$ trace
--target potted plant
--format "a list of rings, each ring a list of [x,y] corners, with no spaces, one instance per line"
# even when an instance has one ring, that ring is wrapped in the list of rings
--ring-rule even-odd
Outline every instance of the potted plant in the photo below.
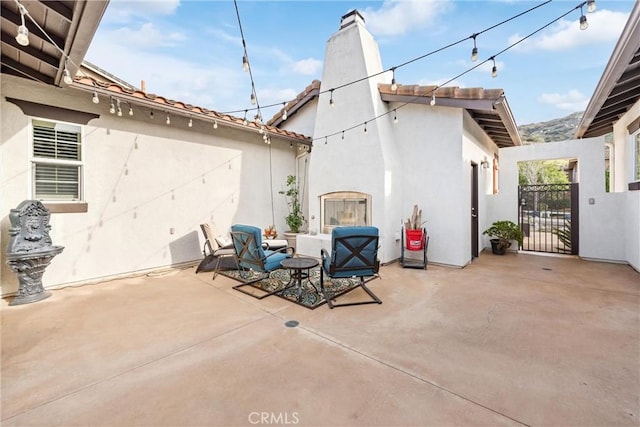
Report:
[[[492,237],[490,238],[493,254],[504,255],[507,249],[511,246],[513,240],[517,240],[520,247],[523,243],[524,234],[518,225],[511,221],[507,220],[499,220],[501,221],[496,221],[487,229],[482,234]]]
[[[264,233],[265,238],[268,239],[275,239],[277,236],[277,230],[275,226],[276,225],[269,225],[269,226],[265,228]]]
[[[422,222],[422,210],[418,208],[418,205],[414,205],[412,215],[405,221],[406,247],[410,250],[419,250],[424,248],[423,230],[422,226],[426,221]]]
[[[300,229],[304,223],[305,219],[303,215],[301,203],[299,199],[299,190],[295,175],[288,175],[286,182],[286,190],[282,190],[278,193],[286,197],[289,214],[285,217],[285,221],[289,229],[284,235],[288,242],[288,245],[295,248],[296,236],[300,231]]]

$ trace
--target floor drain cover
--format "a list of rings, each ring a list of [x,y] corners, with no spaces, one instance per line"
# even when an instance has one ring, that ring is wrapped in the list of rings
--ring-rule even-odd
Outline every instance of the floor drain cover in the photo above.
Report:
[[[290,320],[286,322],[285,321],[285,326],[290,327],[295,327],[299,325],[299,322],[294,320]]]

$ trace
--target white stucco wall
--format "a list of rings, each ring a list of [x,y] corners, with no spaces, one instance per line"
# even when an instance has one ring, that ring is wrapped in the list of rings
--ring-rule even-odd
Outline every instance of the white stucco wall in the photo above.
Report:
[[[518,223],[518,162],[532,160],[577,159],[578,165],[579,199],[579,256],[588,259],[627,262],[626,246],[628,237],[625,228],[619,225],[629,222],[632,211],[626,207],[626,196],[621,193],[605,193],[605,183],[604,138],[594,138],[506,148],[500,149],[500,193],[489,198],[489,224],[495,220],[508,219]],[[485,246],[489,246],[488,240],[485,236]],[[591,198],[594,204],[588,203]]]
[[[315,114],[317,107],[318,99],[316,98],[309,101],[299,110],[289,117],[278,126],[284,128],[290,131],[309,136],[313,134],[315,123]]]
[[[384,231],[386,219],[386,206],[385,183],[387,166],[380,142],[381,124],[374,121],[368,123],[366,134],[363,126],[345,131],[343,140],[341,131],[376,117],[379,100],[377,89],[378,77],[353,84],[335,91],[333,95],[334,107],[329,106],[329,92],[319,96],[313,137],[318,138],[336,133],[325,141],[315,141],[309,168],[309,230],[321,232],[319,196],[328,192],[339,191],[355,191],[370,194],[372,198],[372,223],[381,229],[382,246],[379,252],[380,259],[384,262],[388,259],[389,245],[385,243],[388,233]],[[321,92],[381,71],[382,67],[376,42],[361,24],[354,24],[334,34],[327,43],[321,87]]]
[[[278,192],[287,175],[295,172],[296,152],[288,143],[272,136],[272,145],[264,144],[260,134],[226,128],[221,125],[214,131],[209,123],[194,121],[193,129],[186,126],[187,118],[173,116],[171,126],[165,125],[165,116],[149,120],[148,112],[137,111],[132,119],[127,116],[119,117],[108,113],[108,103],[92,104],[90,95],[70,89],[58,89],[3,75],[2,84],[2,152],[0,158],[2,191],[0,195],[2,250],[0,273],[2,295],[17,291],[17,277],[6,265],[5,250],[9,225],[8,212],[23,200],[31,198],[30,144],[29,137],[30,119],[15,105],[6,101],[4,97],[22,98],[33,102],[83,111],[99,112],[102,116],[83,127],[84,191],[88,213],[51,214],[51,234],[53,244],[65,247],[46,270],[43,280],[45,287],[88,281],[173,265],[202,259],[202,239],[199,223],[213,222],[223,232],[233,223],[245,223],[264,227],[274,222],[279,230],[285,230],[286,201]]]
[[[469,116],[462,109],[437,106],[382,102],[377,87],[378,82],[389,82],[392,77],[388,73],[335,90],[333,94],[334,107],[329,106],[330,93],[322,94],[318,103],[314,133],[315,142],[311,157],[309,179],[310,231],[320,231],[320,211],[319,196],[331,191],[357,191],[372,195],[372,223],[380,229],[380,258],[382,262],[390,262],[401,257],[401,242],[399,238],[403,223],[410,215],[416,203],[422,210],[430,238],[428,255],[431,262],[461,267],[471,260],[471,162],[479,163],[486,158],[490,160],[497,147]],[[334,34],[327,44],[321,90],[323,92],[368,75],[375,75],[383,70],[376,42],[363,25],[358,23],[346,27]],[[318,256],[322,237],[300,236],[298,246],[305,255]],[[491,191],[491,174],[479,168],[480,195]],[[484,198],[480,197],[480,207],[484,212]],[[398,123],[393,123],[393,118],[397,113]],[[323,135],[330,135],[324,143]],[[364,133],[365,120],[368,132]]]
[[[628,191],[628,184],[635,181],[635,146],[634,137],[637,131],[630,135],[627,128],[629,124],[640,117],[640,100],[630,108],[628,112],[615,123],[613,128],[614,152],[616,168],[615,190],[624,194],[624,210],[626,214],[626,220],[623,224],[627,238],[626,245],[626,259],[633,268],[640,272],[640,190]]]

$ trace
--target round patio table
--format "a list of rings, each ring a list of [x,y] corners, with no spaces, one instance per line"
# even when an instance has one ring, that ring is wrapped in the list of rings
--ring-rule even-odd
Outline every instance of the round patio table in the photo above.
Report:
[[[288,269],[290,272],[290,279],[287,285],[282,289],[284,290],[290,288],[293,284],[296,288],[296,299],[299,301],[302,294],[302,281],[305,279],[309,280],[310,273],[310,269],[319,265],[318,259],[307,257],[293,257],[291,258],[287,258],[281,261],[281,266]]]

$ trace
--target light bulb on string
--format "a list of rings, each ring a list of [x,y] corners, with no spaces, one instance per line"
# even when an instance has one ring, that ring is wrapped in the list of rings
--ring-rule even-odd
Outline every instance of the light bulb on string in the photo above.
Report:
[[[364,133],[366,134],[368,132],[367,129],[367,122],[364,122]]]
[[[287,120],[288,117],[286,107],[286,103],[283,103],[283,109],[282,120]]]
[[[94,90],[92,98],[92,102],[95,104],[99,104],[100,101],[97,93],[95,89]]]
[[[491,60],[493,61],[492,74],[491,74],[493,78],[496,78],[498,74],[497,69],[497,68],[494,57],[492,57]]]
[[[344,140],[344,132],[345,132],[343,129],[341,139]]]
[[[111,98],[110,108],[109,110],[110,114],[115,114],[115,108],[113,98]]]
[[[168,113],[167,112],[166,123],[168,125],[172,124],[171,123],[170,117]]]
[[[594,12],[596,9],[596,0],[587,0],[586,3],[587,8],[587,12],[590,13]]]
[[[430,104],[431,106],[435,106],[436,105],[435,92],[436,91],[432,92],[432,97],[430,101]]]
[[[398,123],[397,112],[394,108],[394,112],[393,123],[396,124]]]
[[[218,123],[217,120],[214,120],[213,127],[215,129],[219,128],[218,127]]]
[[[18,3],[18,5],[21,17],[21,24],[18,28],[17,33],[15,40],[22,46],[29,46],[29,31],[25,25],[25,21],[24,17],[27,12],[22,4]]]
[[[192,118],[189,118],[188,127],[191,127],[189,128],[193,127],[193,122]]]
[[[68,85],[72,84],[73,83],[73,79],[65,63],[65,67],[63,71],[63,81]]]
[[[588,28],[588,24],[586,16],[582,13],[582,6],[581,9],[581,15],[579,21],[579,26],[581,30],[585,30]]]
[[[333,94],[334,89],[331,89],[330,92],[330,98],[329,103],[330,107],[334,107]]]
[[[325,145],[327,145],[327,142],[328,138],[329,137],[325,136]]]
[[[398,88],[395,77],[395,68],[396,67],[392,68],[392,76],[391,89],[392,91],[396,91]]]
[[[471,61],[475,62],[478,58],[478,51],[476,43],[476,38],[478,34],[477,33],[472,35],[474,46],[472,50]]]
[[[256,103],[256,98],[254,92],[252,92],[250,97],[250,101],[251,105],[255,105]]]
[[[249,71],[249,66],[248,59],[246,55],[247,54],[243,55],[242,64],[243,69],[245,72]]]
[[[246,118],[247,112],[249,110],[245,110],[244,113],[243,124],[246,125],[248,124],[247,117]]]
[[[116,100],[117,108],[117,116],[121,117],[123,115],[119,99]]]
[[[130,104],[129,110],[128,112],[129,116],[133,116],[134,114],[134,112],[131,105]]]

